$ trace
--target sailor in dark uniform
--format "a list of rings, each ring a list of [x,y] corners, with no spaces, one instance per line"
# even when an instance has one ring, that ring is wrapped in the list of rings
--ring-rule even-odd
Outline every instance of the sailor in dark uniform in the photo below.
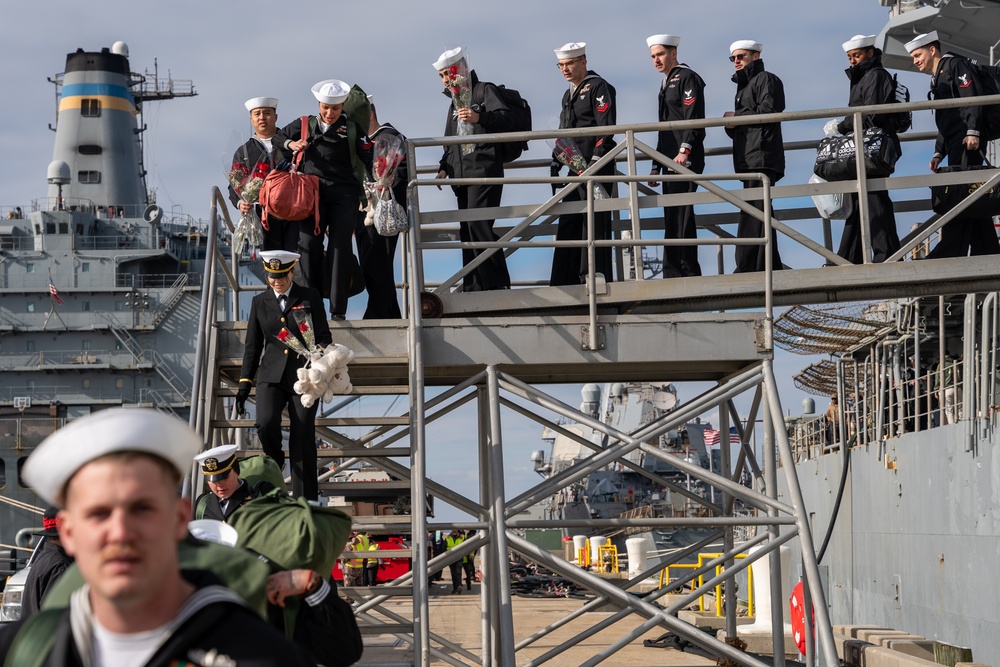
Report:
[[[480,81],[476,72],[468,67],[467,52],[460,46],[441,54],[433,66],[440,75],[449,104],[446,119],[445,136],[455,136],[460,134],[460,121],[471,125],[471,134],[489,134],[509,131],[511,127],[510,111],[494,84]],[[438,179],[453,178],[498,178],[504,176],[504,165],[498,144],[472,144],[473,148],[468,150],[461,145],[445,145],[439,164]],[[510,289],[511,281],[503,250],[498,250],[463,278],[463,292]],[[495,183],[488,185],[470,185],[452,186],[459,210],[498,207],[502,198],[503,184]],[[500,238],[494,231],[494,220],[460,221],[460,240],[464,242],[496,242]],[[456,79],[467,69],[471,93],[468,107],[459,107],[453,95]],[[463,264],[467,265],[485,251],[480,249],[462,249]]]
[[[277,131],[276,124],[278,99],[270,97],[256,97],[245,102],[255,134],[233,154],[233,165],[242,164],[245,168],[247,174],[254,174],[258,170],[258,165],[264,164],[268,172],[283,161],[291,159],[292,154],[272,139]],[[295,251],[298,245],[300,223],[296,221],[286,221],[269,214],[264,227],[262,250],[282,250]],[[230,199],[243,215],[249,212],[252,205],[241,198],[231,183],[228,191]],[[258,216],[262,213],[258,205]]]
[[[329,299],[332,320],[343,320],[346,315],[352,275],[353,257],[352,239],[359,215],[363,217],[358,205],[365,200],[362,182],[365,173],[370,173],[373,155],[372,144],[366,133],[369,118],[352,119],[343,111],[352,87],[341,80],[329,79],[313,84],[311,91],[318,104],[318,115],[307,117],[304,129],[301,116],[277,132],[274,140],[290,151],[303,151],[301,173],[318,176],[319,182],[319,220],[303,223],[299,238],[299,249],[302,254],[302,271],[305,282]]]
[[[959,165],[978,166],[983,163],[986,142],[980,136],[985,129],[984,107],[971,100],[968,106],[935,110],[934,117],[938,132],[934,152],[929,165],[931,171],[936,173],[942,160],[947,157],[949,167]],[[966,58],[952,53],[943,53],[937,31],[919,35],[903,46],[913,58],[914,65],[921,73],[931,74],[931,93],[935,100],[977,97],[982,93],[981,85]],[[995,254],[1000,253],[1000,246],[991,216],[969,216],[962,214],[940,229],[940,240],[927,258],[935,258]]]
[[[704,80],[685,64],[679,63],[677,53],[680,36],[661,34],[650,36],[647,40],[654,68],[665,75],[658,94],[658,120],[662,122],[705,118]],[[697,173],[703,173],[705,165],[704,141],[706,133],[704,128],[688,128],[681,130],[667,130],[658,132],[657,151]],[[698,245],[668,247],[664,249],[663,278],[702,275],[698,255]],[[696,221],[692,205],[666,207],[664,211],[665,239],[694,239],[697,235]],[[697,182],[672,181],[663,183],[663,194],[693,193],[697,188]],[[664,167],[655,162],[650,173],[658,175]]]
[[[43,513],[43,530],[33,534],[47,538],[39,554],[34,558],[26,578],[22,597],[21,618],[27,618],[39,610],[48,591],[54,585],[73,562],[73,558],[67,554],[61,543],[57,527],[58,508],[52,505]]]
[[[850,80],[849,107],[896,103],[894,79],[883,66],[881,60],[881,50],[874,47],[876,36],[856,35],[842,45],[851,65],[845,72]],[[893,204],[887,191],[869,192],[867,198],[870,226],[870,238],[873,263],[880,263],[900,249]],[[857,194],[850,194],[852,208],[847,218],[838,254],[853,263],[858,264],[865,262],[862,250],[859,200]],[[900,153],[900,143],[894,127],[892,114],[863,116],[863,128],[882,127],[896,146],[897,153]],[[830,121],[827,125],[839,135],[854,131],[854,116],[850,115],[840,120]]]
[[[737,86],[733,112],[726,115],[739,116],[759,114],[780,113],[786,108],[782,79],[765,69],[761,55],[762,45],[754,40],[738,40],[730,45],[730,57],[735,70],[732,80]],[[726,132],[733,140],[733,156],[734,168],[737,173],[760,172],[767,176],[772,186],[784,176],[785,162],[781,123],[762,123],[757,125],[741,125],[726,128]],[[735,273],[763,271],[765,267],[765,250],[763,246],[739,245],[735,247]],[[737,237],[742,238],[761,238],[764,233],[764,222],[745,212],[740,210]],[[783,268],[778,250],[776,236],[772,233],[770,248],[773,270]],[[742,181],[744,188],[761,187],[760,181]],[[750,201],[751,205],[762,211],[763,201]]]
[[[366,225],[363,217],[359,217],[355,232],[360,264],[363,271],[369,301],[362,319],[401,319],[401,312],[397,298],[394,274],[394,259],[399,235],[385,236],[380,235],[374,225]],[[405,154],[406,138],[389,123],[379,123],[375,106],[369,95],[370,108],[369,137],[376,146],[380,137],[399,136],[404,152],[403,157],[396,169],[392,192],[395,201],[406,210],[407,198],[408,165]]]
[[[572,128],[612,126],[617,123],[616,89],[593,71],[588,69],[584,42],[573,42],[554,50],[560,71],[569,84],[562,98],[559,128]],[[575,247],[554,249],[550,285],[578,285],[584,283],[588,272],[588,256],[586,248]],[[613,136],[609,135],[576,137],[575,142],[583,158],[588,164],[599,159],[617,145]],[[557,242],[586,239],[586,213],[560,215],[556,237]],[[612,248],[596,248],[595,272],[603,274],[606,282],[613,281]],[[603,212],[594,215],[594,232],[596,241],[611,239],[611,213]],[[565,202],[584,200],[587,189],[582,185],[564,197]],[[553,156],[550,171],[551,176],[558,176],[563,164]],[[603,175],[613,175],[616,169],[612,161],[596,173]]]
[[[298,254],[285,251],[266,251],[261,253],[268,286],[264,291],[253,298],[247,324],[245,350],[236,400],[238,411],[242,413],[255,378],[257,382],[256,409],[257,432],[264,452],[283,467],[286,459],[282,447],[281,414],[287,406],[289,417],[289,454],[293,495],[313,500],[318,499],[317,462],[315,435],[315,418],[317,403],[308,408],[302,405],[301,396],[294,391],[298,369],[305,365],[306,359],[279,342],[279,336],[292,337],[305,347],[305,340],[296,321],[296,314],[300,313],[311,320],[316,345],[324,347],[333,342],[319,291],[292,283],[293,267],[299,258]]]
[[[274,485],[263,479],[252,485],[239,475],[239,463],[236,456],[238,448],[235,444],[216,446],[194,457],[211,491],[202,494],[197,500],[194,514],[196,519],[212,519],[225,522],[234,511],[248,502],[274,489]]]

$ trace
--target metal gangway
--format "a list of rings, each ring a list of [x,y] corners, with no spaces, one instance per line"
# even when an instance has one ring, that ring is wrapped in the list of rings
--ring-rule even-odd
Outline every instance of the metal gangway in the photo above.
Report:
[[[513,163],[504,178],[435,180],[436,166],[417,167],[417,152],[463,142],[461,137],[411,140],[409,202],[413,225],[402,246],[405,320],[330,322],[334,339],[356,353],[350,370],[356,396],[404,396],[407,407],[394,414],[346,417],[335,414],[317,419],[318,433],[331,447],[320,451],[321,491],[335,496],[344,489],[335,475],[363,463],[392,475],[395,485],[408,489],[415,509],[410,516],[369,519],[359,525],[373,532],[395,532],[405,520],[411,535],[412,572],[387,585],[356,593],[354,608],[364,635],[390,634],[412,646],[412,664],[541,665],[596,631],[597,627],[529,661],[518,653],[570,620],[566,618],[527,638],[517,634],[507,566],[510,552],[540,564],[598,596],[572,617],[609,602],[620,609],[606,624],[637,616],[641,622],[584,664],[598,664],[651,628],[662,627],[720,657],[756,667],[766,664],[676,618],[676,611],[721,583],[725,591],[726,635],[737,636],[735,578],[754,562],[766,557],[771,573],[772,641],[784,646],[783,600],[779,548],[797,542],[808,591],[815,608],[817,643],[806,651],[822,665],[838,665],[831,625],[774,375],[774,309],[781,305],[975,291],[1000,276],[1000,263],[988,257],[903,262],[969,202],[940,217],[932,215],[903,240],[903,248],[884,264],[848,265],[832,251],[828,223],[806,208],[782,209],[781,220],[774,217],[770,202],[834,192],[860,194],[865,257],[870,247],[866,191],[923,188],[935,183],[1000,182],[1000,170],[865,180],[863,160],[858,160],[859,181],[774,186],[761,174],[693,174],[638,139],[640,133],[679,127],[804,121],[855,114],[855,127],[866,114],[955,106],[953,100],[616,127],[621,144],[577,177],[548,177],[548,160]],[[216,313],[239,312],[239,295],[255,288],[240,284],[238,256],[225,261],[215,242],[222,224],[233,230],[225,199],[216,187],[211,200],[211,225],[191,420],[210,447],[253,425],[253,420],[231,418],[246,323],[219,319]],[[785,248],[794,241],[834,267],[775,271],[768,251],[763,273],[648,280],[640,258],[652,248],[691,243],[649,237],[663,223],[656,213],[666,205],[721,203],[763,219],[763,237],[739,240],[724,227],[736,221],[736,213],[699,216],[699,225],[711,233],[694,241],[699,245],[767,245],[774,229]],[[647,470],[640,473],[701,506],[703,517],[594,518],[572,522],[520,518],[525,509],[608,464],[629,466],[628,454],[638,451],[664,461],[716,491],[713,502]],[[710,529],[712,537],[657,562],[619,587],[523,539],[518,530],[543,527],[610,530],[694,526]],[[436,283],[428,280],[425,268],[444,253],[453,259],[463,247],[507,254],[562,245],[584,247],[592,260],[597,247],[613,247],[619,274],[613,282],[590,269],[584,285],[559,287],[517,282],[511,290],[464,294],[461,277],[487,255]],[[715,386],[663,417],[626,434],[546,393],[544,385],[617,381],[711,381]],[[603,433],[607,440],[591,456],[513,496],[508,495],[504,466],[505,414],[516,414],[573,437],[562,423],[571,419]],[[478,653],[437,632],[430,618],[429,575],[479,549],[482,562],[482,629]],[[428,428],[466,403],[476,407],[479,430],[469,443],[478,453],[479,496],[470,497],[427,475]],[[711,472],[658,449],[659,436],[710,410],[718,410],[723,446],[723,470]],[[536,194],[529,203],[474,210],[424,210],[420,203],[424,188],[501,181],[508,197],[522,191]],[[722,555],[650,594],[639,596],[630,588],[720,537]],[[512,221],[496,244],[457,241],[456,222],[486,218]],[[427,531],[454,527],[478,531],[458,548],[432,558],[428,554]],[[587,214],[588,239],[576,242],[551,241],[557,215],[573,212]],[[597,132],[583,129],[476,136],[477,142],[535,141]],[[466,522],[433,523],[420,508],[428,495],[471,516]],[[696,179],[704,192],[662,196],[645,182]],[[614,213],[614,238],[594,240],[594,213]],[[754,455],[742,424],[754,424],[762,418],[763,458]],[[671,166],[676,174],[649,177],[638,166],[652,159]],[[400,595],[413,597],[410,617],[386,609],[385,603]],[[655,602],[705,574],[704,585],[665,604]],[[730,424],[736,427],[743,445],[735,462],[728,456]],[[750,416],[742,422],[733,399],[751,396]],[[899,203],[897,210],[928,211],[925,198]],[[612,199],[594,199],[597,185],[620,189]],[[612,159],[620,166],[614,177],[594,174]],[[562,201],[579,184],[587,190],[583,201]],[[760,180],[761,188],[725,188],[738,180]],[[367,434],[353,439],[337,429],[367,427]],[[744,469],[753,473],[753,489],[738,483]],[[809,237],[817,222],[824,227],[823,242]],[[763,212],[745,203],[763,199]],[[903,138],[927,142],[927,134]],[[734,557],[756,546],[747,559]],[[223,308],[218,293],[233,301]],[[738,544],[735,535],[755,535]],[[773,665],[785,661],[779,649]]]

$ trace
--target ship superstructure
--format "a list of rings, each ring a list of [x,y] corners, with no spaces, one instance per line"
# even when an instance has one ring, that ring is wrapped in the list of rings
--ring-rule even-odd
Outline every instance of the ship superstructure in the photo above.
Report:
[[[199,310],[205,243],[199,224],[184,215],[166,215],[147,191],[142,156],[142,104],[196,94],[190,82],[164,80],[131,72],[125,43],[95,52],[79,50],[67,56],[65,71],[54,77],[58,112],[53,160],[48,169],[48,196],[0,207],[0,445],[0,544],[13,545],[17,530],[39,525],[39,500],[20,482],[19,468],[36,444],[66,421],[111,406],[145,405],[186,416],[190,407],[194,343]]]

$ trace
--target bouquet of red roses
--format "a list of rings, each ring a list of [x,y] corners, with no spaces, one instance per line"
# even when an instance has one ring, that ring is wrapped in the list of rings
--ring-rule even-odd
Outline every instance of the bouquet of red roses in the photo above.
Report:
[[[377,195],[382,196],[387,192],[391,190],[395,182],[396,170],[405,159],[405,153],[402,140],[399,135],[383,134],[374,139],[374,153],[373,172],[375,179],[375,187]]]
[[[570,137],[566,137],[548,141],[553,148],[553,156],[560,162],[568,167],[575,175],[580,175],[588,166],[587,162],[583,157],[575,141]],[[607,195],[601,185],[595,183],[594,192],[594,199],[606,199]]]
[[[308,360],[311,356],[310,351],[299,338],[294,335],[289,329],[283,327],[276,336],[277,340],[296,353]]]
[[[304,340],[307,348],[310,352],[317,350],[313,325],[310,313],[303,308],[293,308],[291,312],[292,318]]]
[[[447,85],[452,97],[454,108],[453,114],[457,115],[457,110],[461,108],[467,108],[471,106],[472,94],[471,80],[466,62],[463,58],[457,63],[448,67],[449,79]],[[459,118],[457,126],[459,136],[468,136],[474,133],[473,124]],[[475,149],[475,144],[462,144],[461,149],[463,156],[470,153]]]
[[[267,175],[271,168],[267,162],[257,162],[252,173],[244,163],[237,161],[232,164],[228,179],[234,190],[241,199],[251,205],[247,214],[242,215],[234,230],[233,237],[233,250],[238,253],[242,252],[244,243],[250,246],[255,254],[255,249],[263,244],[263,225],[254,205],[258,202],[260,191]]]
[[[398,135],[383,134],[374,139],[374,151],[373,168],[374,182],[365,182],[365,190],[368,201],[365,225],[374,225],[379,233],[384,236],[395,236],[409,228],[409,219],[405,209],[401,203],[396,201],[393,192],[397,168],[405,159],[405,141]]]

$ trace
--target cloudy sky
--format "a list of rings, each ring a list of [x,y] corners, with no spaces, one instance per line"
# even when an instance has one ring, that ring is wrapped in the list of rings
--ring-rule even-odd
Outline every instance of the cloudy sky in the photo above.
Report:
[[[564,3],[511,0],[501,3],[425,3],[412,0],[335,3],[312,0],[282,4],[260,1],[139,3],[122,0],[93,0],[85,3],[31,2],[4,9],[4,34],[0,42],[0,72],[9,99],[0,132],[5,157],[0,164],[0,205],[30,207],[31,200],[46,196],[45,170],[52,156],[55,95],[47,78],[64,69],[65,55],[80,48],[93,52],[123,39],[129,46],[132,71],[151,71],[157,63],[160,77],[193,81],[198,97],[147,105],[144,116],[148,179],[163,209],[207,219],[211,188],[223,185],[232,150],[251,133],[243,100],[262,95],[279,97],[279,125],[316,109],[309,87],[318,80],[336,78],[361,84],[376,99],[381,117],[412,138],[441,135],[447,103],[440,93],[440,82],[431,65],[441,51],[460,44],[469,48],[471,63],[481,77],[517,88],[532,105],[535,128],[548,128],[557,115],[564,84],[551,50],[569,41],[586,41],[589,66],[616,86],[619,123],[654,121],[660,75],[652,68],[644,38],[662,32],[681,35],[680,57],[706,79],[707,115],[718,116],[733,106],[728,44],[737,39],[752,38],[763,43],[765,65],[784,80],[788,110],[845,106],[849,92],[841,43],[856,34],[877,34],[886,22],[886,10],[875,0],[844,0],[834,4],[792,0],[700,0],[696,2],[583,1]],[[529,424],[508,440],[507,467],[513,492],[535,481],[527,455],[540,446],[540,428]],[[473,455],[437,458],[433,472],[475,498],[475,463]],[[790,156],[787,183],[804,183],[810,174],[812,155]],[[823,121],[786,125],[785,140],[819,138]],[[453,206],[450,193],[422,190],[423,204],[431,209]],[[924,99],[928,78],[910,72],[899,74],[917,99]],[[782,403],[793,413],[800,413],[802,396],[786,378]],[[783,356],[778,367],[784,378],[808,364],[809,358]],[[802,267],[819,265],[819,259],[782,249],[786,263]],[[435,443],[443,452],[467,447],[457,441],[453,427]],[[900,163],[903,174],[925,170],[926,155]],[[728,143],[722,130],[709,131],[709,146]],[[576,387],[558,389],[568,403],[579,403]],[[731,171],[730,158],[722,158],[707,170]],[[549,149],[540,141],[527,155],[544,158]],[[436,152],[417,155],[422,165],[438,160]],[[682,389],[682,399],[692,397],[699,388]],[[916,127],[931,127],[926,111]],[[818,224],[806,232],[818,238]],[[364,307],[352,302],[352,314]]]

